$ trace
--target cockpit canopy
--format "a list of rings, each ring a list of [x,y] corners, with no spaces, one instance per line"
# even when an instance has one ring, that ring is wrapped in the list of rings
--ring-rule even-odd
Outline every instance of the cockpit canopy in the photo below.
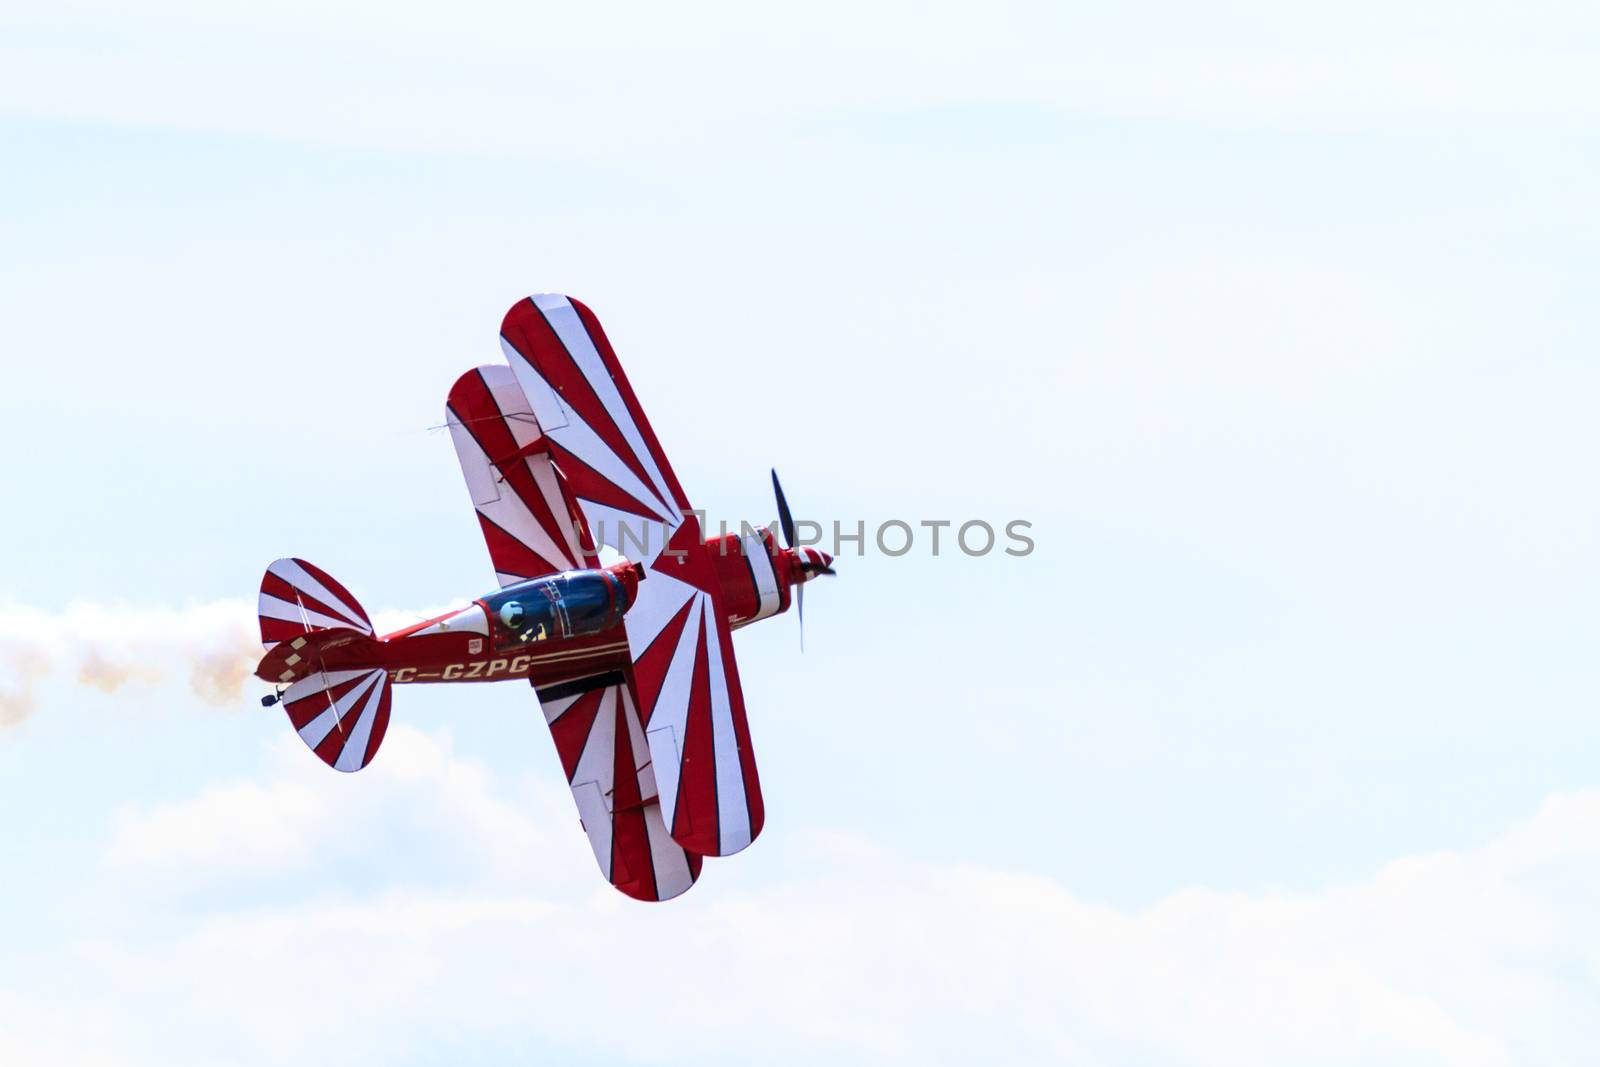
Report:
[[[496,649],[503,649],[558,638],[568,638],[600,632],[620,622],[629,605],[628,591],[613,574],[602,570],[580,570],[560,573],[515,584],[483,598],[483,602],[494,625]]]

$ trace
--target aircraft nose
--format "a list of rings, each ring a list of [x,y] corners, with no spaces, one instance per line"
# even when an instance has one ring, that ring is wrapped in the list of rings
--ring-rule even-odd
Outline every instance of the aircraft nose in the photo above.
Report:
[[[807,546],[796,550],[801,564],[802,573],[808,578],[819,573],[831,573],[833,557],[818,549]]]

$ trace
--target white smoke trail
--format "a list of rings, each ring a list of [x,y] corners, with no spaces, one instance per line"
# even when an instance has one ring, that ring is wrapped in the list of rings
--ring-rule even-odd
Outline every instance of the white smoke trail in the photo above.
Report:
[[[180,607],[76,603],[54,612],[23,605],[0,605],[0,728],[20,723],[36,708],[42,682],[56,676],[110,693],[128,686],[156,686],[177,678],[185,679],[194,695],[207,705],[224,706],[245,700],[245,685],[262,653],[254,600],[220,600]],[[373,615],[380,635],[430,615],[390,610]]]

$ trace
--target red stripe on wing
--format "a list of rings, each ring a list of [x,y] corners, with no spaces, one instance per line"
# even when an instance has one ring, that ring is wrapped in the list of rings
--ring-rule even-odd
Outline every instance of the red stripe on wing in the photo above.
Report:
[[[643,409],[634,393],[617,357],[597,318],[589,307],[580,301],[569,297],[569,301],[577,313],[609,372],[644,442],[674,498],[673,502],[681,512],[690,509],[689,501],[675,475],[660,443],[643,413]]]
[[[541,577],[567,569],[566,562],[561,560],[548,560],[508,533],[480,512],[477,517],[493,565],[497,573],[515,576],[521,579]]]
[[[715,757],[708,678],[709,670],[704,648],[703,626],[692,645],[692,653],[695,657],[684,736],[681,745],[679,789],[672,832],[673,838],[686,849],[704,855],[720,854],[719,814],[716,788]]]
[[[612,884],[628,895],[643,900],[657,900],[656,879],[637,772],[638,762],[633,749],[623,701],[619,698],[615,703],[614,785],[612,799]]]
[[[646,902],[672,898],[689,889],[701,871],[701,858],[684,851],[665,830],[653,781],[629,683],[625,679],[570,698],[551,695],[552,700],[572,700],[549,724],[569,785],[583,766],[588,791],[610,779],[610,792],[602,797],[607,810],[601,815],[592,807],[584,819],[584,828],[598,854],[601,869],[613,886],[629,896]],[[612,748],[605,756],[608,766],[594,780],[587,777],[597,770],[590,749],[610,735]],[[593,819],[605,819],[604,824],[592,824]]]
[[[692,596],[672,617],[642,656],[634,662],[633,673],[638,694],[640,708],[653,710],[685,625],[696,603]],[[650,711],[641,710],[641,716],[647,729],[650,725]]]
[[[508,367],[490,366],[467,372],[451,387],[445,415],[490,556],[504,583],[595,564],[594,556],[581,548],[587,537],[582,521],[544,449],[539,430]]]
[[[501,536],[489,546],[496,570],[532,578],[579,565],[584,561],[567,558],[572,550],[567,536],[577,523],[567,502],[562,500],[558,511],[533,475],[533,465],[550,463],[537,447],[542,443],[537,425],[529,412],[505,413],[484,376],[485,372],[506,373],[504,368],[480,368],[463,375],[452,388],[447,403],[447,413],[464,427],[489,461],[501,493],[512,492],[549,539],[560,549],[564,557],[550,560],[517,539],[521,531],[496,528]],[[513,432],[510,419],[520,419],[520,434]],[[542,563],[543,570],[529,570]]]
[[[566,779],[570,784],[594,724],[605,690],[596,689],[577,698],[576,702],[551,723],[550,727]]]
[[[634,451],[596,391],[543,313],[531,298],[520,302],[507,313],[502,328],[502,335],[550,384],[570,408],[586,422],[638,479],[648,486],[652,483],[645,466]],[[628,412],[636,425],[640,420],[639,412]],[[608,368],[614,381],[618,371]]]
[[[550,450],[562,475],[575,497],[640,517],[653,529],[661,526],[665,520],[654,507],[624,490],[609,478],[589,465],[584,459],[552,440]],[[659,549],[661,534],[652,531],[652,546]]]
[[[681,713],[682,733],[677,739],[679,762],[676,794],[665,805],[673,811],[672,837],[687,850],[704,855],[724,855],[741,850],[760,833],[764,822],[764,806],[726,612],[721,601],[714,560],[699,540],[698,522],[691,516],[676,533],[670,546],[679,556],[665,554],[652,564],[641,587],[641,597],[650,596],[652,574],[667,575],[696,589],[702,605],[695,635],[680,648],[678,638],[689,616],[681,610],[647,649],[639,645],[647,633],[628,620],[633,670],[647,725],[652,731],[676,726]],[[676,671],[692,667],[687,695],[679,687],[669,694],[664,683]],[[718,761],[738,761],[725,771],[737,766],[736,781],[719,781]],[[711,669],[707,637],[715,639],[721,665],[720,676]],[[678,656],[693,657],[693,664],[676,665]],[[716,705],[724,700],[726,710],[719,716]]]
[[[741,683],[734,668],[732,633],[723,613],[715,618],[715,631],[721,647],[725,674],[730,692],[731,719],[737,744],[751,842],[757,837],[764,825],[764,804],[755,763],[747,716],[745,712]]]

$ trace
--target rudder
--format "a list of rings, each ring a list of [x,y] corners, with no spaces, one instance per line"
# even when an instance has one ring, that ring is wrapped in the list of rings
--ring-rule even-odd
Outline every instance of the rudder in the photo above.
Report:
[[[372,624],[358,601],[339,583],[317,567],[297,558],[285,558],[274,561],[263,576],[258,602],[258,615],[263,645],[269,649],[280,642],[326,629],[349,628],[368,636],[373,636]]]

